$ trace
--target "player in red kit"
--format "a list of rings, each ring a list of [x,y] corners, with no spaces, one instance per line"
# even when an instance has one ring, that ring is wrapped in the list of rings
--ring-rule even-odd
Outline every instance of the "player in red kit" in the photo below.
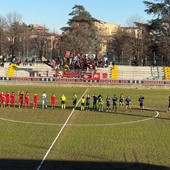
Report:
[[[24,92],[22,91],[20,91],[18,92],[19,96],[18,107],[20,108],[23,104],[23,102]]]
[[[11,95],[10,94],[11,101],[11,105],[14,109],[15,107],[15,95],[13,91]]]
[[[55,108],[56,98],[55,94],[53,93],[51,97],[51,109],[54,109]]]
[[[7,91],[5,97],[6,95],[6,106],[9,107],[10,107],[10,95]]]
[[[6,101],[6,96],[2,91],[1,93],[0,98],[1,102],[0,100],[1,106],[1,107],[5,107]]]
[[[2,91],[0,94],[0,108],[2,105]]]
[[[25,108],[29,107],[30,105],[29,95],[27,91],[25,94]]]
[[[38,102],[38,94],[36,92],[33,97],[33,109],[36,108],[37,108]]]

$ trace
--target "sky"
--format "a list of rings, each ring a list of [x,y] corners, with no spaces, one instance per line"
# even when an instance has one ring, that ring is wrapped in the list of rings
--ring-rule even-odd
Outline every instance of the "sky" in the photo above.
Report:
[[[22,16],[22,22],[28,24],[38,24],[47,27],[50,31],[54,31],[59,33],[61,32],[60,28],[67,26],[67,23],[70,18],[69,14],[72,10],[75,4],[84,6],[85,10],[89,12],[91,16],[99,20],[106,22],[123,26],[128,26],[127,23],[128,20],[137,16],[143,21],[149,20],[152,17],[148,15],[144,11],[146,7],[143,2],[143,0],[2,0],[1,5],[0,16],[4,17],[8,14],[12,12],[16,12],[18,14]]]

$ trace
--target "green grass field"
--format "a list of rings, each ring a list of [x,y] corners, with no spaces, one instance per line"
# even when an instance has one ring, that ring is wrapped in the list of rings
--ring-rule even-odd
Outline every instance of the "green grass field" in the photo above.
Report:
[[[36,91],[39,95],[39,109],[9,108],[0,108],[0,170],[21,170],[33,170],[37,169],[46,154],[46,157],[39,169],[48,170],[66,170],[79,169],[87,170],[91,169],[98,170],[124,169],[131,170],[166,170],[170,169],[170,114],[167,113],[167,101],[170,94],[169,89],[140,89],[94,87],[72,87],[29,85],[30,86],[19,85],[0,85],[0,91],[17,93],[19,90],[28,91],[31,97],[31,104],[33,100],[33,95]],[[117,113],[87,111],[80,111],[80,103],[74,111],[72,109],[72,98],[74,91],[79,99],[88,88],[87,94],[91,95],[96,94],[102,94],[105,100],[107,95],[113,96],[115,93],[118,97],[122,92],[126,98],[129,94],[132,99],[132,112],[121,107],[118,107]],[[48,109],[41,109],[41,97],[44,90],[47,94]],[[50,109],[50,97],[52,93],[56,93],[57,99],[56,108],[53,110]],[[67,106],[66,110],[62,110],[60,106],[60,95],[65,94],[67,98]],[[141,94],[145,97],[145,110],[141,112],[138,105],[138,99]],[[59,136],[50,150],[49,149],[60,131]]]

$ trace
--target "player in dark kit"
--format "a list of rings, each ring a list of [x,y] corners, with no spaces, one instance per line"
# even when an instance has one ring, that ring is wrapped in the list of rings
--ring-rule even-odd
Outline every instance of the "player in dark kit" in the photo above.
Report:
[[[113,113],[114,111],[117,112],[117,98],[115,94],[114,95],[112,99],[113,103]]]
[[[119,98],[119,106],[124,106],[124,97],[122,93]]]
[[[106,112],[111,112],[111,105],[110,107],[111,103],[111,100],[109,96],[109,94],[106,99]]]
[[[143,111],[144,107],[144,97],[142,96],[140,96],[138,100],[139,102],[140,109],[142,109]]]
[[[95,95],[93,95],[93,110],[96,111],[97,109],[97,103],[98,97],[95,93]]]
[[[86,111],[90,111],[90,95],[87,95],[86,100]]]
[[[127,110],[129,108],[131,112],[131,98],[128,96],[125,101],[126,102],[126,106],[125,109]]]

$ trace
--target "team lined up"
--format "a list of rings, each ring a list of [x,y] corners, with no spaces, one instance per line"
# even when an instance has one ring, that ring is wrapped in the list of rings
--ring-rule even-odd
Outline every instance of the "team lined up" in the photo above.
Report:
[[[6,107],[10,108],[11,107],[15,108],[17,104],[16,94],[13,91],[11,94],[7,92],[6,93],[2,92],[0,94],[0,107]],[[20,107],[26,108],[30,108],[31,106],[30,98],[30,94],[28,92],[24,93],[23,91],[18,91],[18,108],[22,108]],[[38,95],[36,92],[33,96],[32,108],[38,108]],[[42,108],[45,109],[47,108],[47,94],[44,92],[42,95]],[[56,106],[56,95],[53,93],[52,92],[51,99],[51,109],[54,109]],[[61,97],[61,108],[64,109],[66,108],[66,103],[65,105],[66,99],[66,98],[64,94]]]
[[[117,105],[122,106],[122,107],[125,106],[125,109],[130,109],[131,112],[131,100],[130,96],[127,96],[127,98],[124,98],[123,94],[120,95],[119,100],[115,93],[114,96],[112,98],[108,95],[106,98],[105,102],[102,95],[96,95],[96,94],[92,96],[88,95],[86,97],[84,96],[82,97],[81,102],[81,111],[86,110],[86,111],[90,111],[90,106],[91,98],[93,99],[93,103],[92,110],[97,111],[104,111],[104,103],[106,102],[106,107],[105,111],[108,112],[117,112]],[[139,104],[141,109],[144,109],[144,97],[142,96],[140,96],[138,100]]]
[[[118,98],[115,93],[112,98],[108,95],[105,100],[105,102],[102,95],[96,95],[96,94],[91,96],[89,95],[83,96],[81,99],[81,111],[85,111],[83,110],[90,111],[90,109],[91,109],[95,111],[103,111],[104,109],[104,103],[106,103],[105,108],[106,106],[105,111],[108,112],[117,112],[117,105],[124,107],[126,109],[130,109],[131,112],[131,99],[129,95],[125,99],[122,93]],[[6,93],[1,92],[0,95],[0,107],[16,107],[16,96],[14,92],[10,93],[6,92]],[[28,108],[31,106],[30,103],[30,96],[28,92],[24,93],[23,91],[18,91],[18,105],[19,109],[21,107]],[[32,109],[33,107],[33,109],[38,107],[38,95],[36,92],[33,96]],[[42,107],[43,109],[47,108],[47,94],[44,92],[42,95]],[[56,106],[56,95],[52,92],[51,99],[51,109],[54,109]],[[62,109],[66,109],[66,96],[63,94],[60,99],[61,99],[61,107]],[[141,110],[144,109],[144,96],[141,95],[138,99],[139,105]],[[77,100],[77,96],[75,92],[72,99],[73,103],[73,108],[76,108]],[[168,98],[168,112],[170,112],[170,95]],[[90,108],[91,104],[91,99],[93,100],[92,103],[92,108]]]

